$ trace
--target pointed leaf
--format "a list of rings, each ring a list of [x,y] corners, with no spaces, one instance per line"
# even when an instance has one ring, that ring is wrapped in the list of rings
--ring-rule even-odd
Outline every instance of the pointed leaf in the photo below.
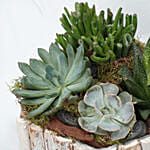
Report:
[[[16,96],[19,96],[27,98],[32,98],[41,97],[47,95],[51,95],[58,94],[60,90],[60,89],[46,90],[27,90],[17,89],[17,88],[12,91]]]
[[[29,65],[25,63],[19,62],[18,65],[21,71],[26,75],[30,77],[37,78],[37,79],[41,79],[40,76],[39,76],[31,70],[31,69]]]
[[[144,49],[143,60],[144,67],[147,75],[147,84],[149,87],[150,83],[150,38],[147,42],[147,43]]]
[[[68,59],[68,68],[70,69],[74,61],[75,54],[74,53],[73,47],[69,44],[68,43],[66,50],[67,55]]]
[[[37,105],[45,103],[48,99],[45,97],[41,97],[43,98],[31,99],[24,99],[20,101],[22,104],[33,105]]]
[[[30,59],[30,66],[33,72],[39,75],[40,77],[45,78],[46,73],[45,70],[45,64],[44,64],[40,61],[36,59]]]
[[[31,118],[41,114],[42,113],[52,104],[55,99],[55,97],[54,97],[52,98],[51,98],[39,107],[35,110],[29,113],[26,117],[27,118]]]
[[[38,48],[38,54],[45,64],[53,65],[51,63],[51,59],[49,53],[45,50],[41,48]]]
[[[68,86],[67,85],[67,89],[68,89],[73,92],[79,92],[84,91],[91,85],[92,81],[92,77],[89,77],[87,78],[81,82],[80,83],[72,84]]]

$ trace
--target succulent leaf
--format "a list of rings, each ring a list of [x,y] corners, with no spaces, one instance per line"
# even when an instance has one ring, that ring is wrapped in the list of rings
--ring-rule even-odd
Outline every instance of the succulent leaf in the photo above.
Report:
[[[133,42],[132,47],[134,55],[134,62],[133,75],[131,72],[126,66],[122,67],[119,72],[127,88],[128,92],[132,94],[134,96],[133,98],[134,102],[136,102],[138,107],[137,107],[143,119],[147,119],[150,114],[148,110],[150,109],[150,88],[148,85],[148,76],[147,71],[149,64],[150,66],[149,57],[149,40],[148,40],[143,55],[142,49],[134,43]],[[122,95],[121,96],[122,98]]]
[[[124,138],[127,136],[134,125],[136,119],[135,118],[134,107],[132,101],[132,96],[126,92],[121,92],[118,97],[117,94],[119,93],[119,89],[116,85],[109,83],[97,83],[97,85],[95,85],[89,89],[87,91],[84,97],[84,100],[80,101],[78,106],[78,110],[81,116],[80,116],[78,120],[80,127],[89,132],[94,133],[100,135],[110,135],[112,141],[119,140]]]
[[[84,55],[84,49],[82,45],[78,48],[76,55],[71,45],[67,44],[66,56],[56,44],[51,44],[48,52],[42,48],[38,49],[38,53],[42,61],[35,59],[30,59],[30,65],[23,63],[18,63],[20,70],[26,75],[22,78],[21,82],[24,87],[19,89],[14,89],[13,92],[16,96],[23,98],[20,102],[24,104],[31,105],[41,105],[37,109],[27,115],[27,119],[41,114],[49,115],[58,111],[62,107],[65,100],[70,97],[74,93],[80,92],[86,90],[90,85],[92,81],[91,72],[88,66],[88,59]]]

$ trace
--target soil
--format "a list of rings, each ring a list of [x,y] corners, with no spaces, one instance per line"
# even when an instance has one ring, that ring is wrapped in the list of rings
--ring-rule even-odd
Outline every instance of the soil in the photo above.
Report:
[[[58,133],[59,135],[64,136],[70,137],[80,141],[88,144],[97,148],[102,148],[103,146],[99,144],[95,141],[94,136],[89,134],[89,133],[79,128],[67,125],[66,125],[62,122],[56,118],[52,118],[47,126],[48,129],[51,130],[52,130]]]

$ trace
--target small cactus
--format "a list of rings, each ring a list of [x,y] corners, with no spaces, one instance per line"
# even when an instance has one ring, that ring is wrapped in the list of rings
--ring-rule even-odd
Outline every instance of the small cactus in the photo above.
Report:
[[[66,30],[66,34],[57,34],[56,43],[60,45],[64,49],[65,49],[68,42],[75,48],[79,45],[79,41],[83,41],[86,52],[86,55],[90,56],[92,61],[99,63],[100,62],[105,62],[111,60],[115,60],[116,58],[125,57],[127,56],[135,34],[137,26],[137,16],[136,14],[132,15],[134,16],[126,14],[124,22],[124,14],[120,12],[123,10],[120,7],[116,15],[113,20],[113,14],[109,8],[107,10],[107,18],[105,18],[104,13],[104,11],[101,11],[99,15],[96,14],[95,6],[94,4],[92,8],[89,8],[88,3],[75,3],[75,12],[71,12],[70,14],[66,7],[65,10],[66,14],[67,15],[63,14],[61,19],[60,20],[64,29]]]

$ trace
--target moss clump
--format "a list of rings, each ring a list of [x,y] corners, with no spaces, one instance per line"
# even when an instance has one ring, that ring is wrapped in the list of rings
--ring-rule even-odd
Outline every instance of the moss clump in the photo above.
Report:
[[[80,117],[80,115],[78,111],[78,105],[79,101],[83,99],[84,95],[84,93],[82,92],[78,95],[79,97],[75,102],[71,103],[70,104],[69,100],[67,100],[65,101],[63,109],[73,114],[77,117]]]
[[[107,146],[115,144],[119,144],[121,142],[117,141],[112,141],[109,135],[102,135],[104,136],[100,135],[102,136],[98,135],[94,135],[95,137],[95,141],[101,145],[103,146]]]
[[[133,68],[134,58],[132,54],[128,57],[121,58],[112,62],[104,63],[99,64],[98,67],[98,77],[100,82],[109,82],[117,85],[121,85],[120,84],[122,81],[122,79],[118,73],[118,72],[122,66],[126,65],[127,66],[132,70],[133,70]]]
[[[48,116],[40,115],[29,119],[26,119],[37,125],[44,129],[48,128],[47,127],[47,123],[48,124],[50,120],[50,116]],[[38,108],[39,106],[40,105],[36,105],[32,106],[34,105],[29,105],[21,104],[21,109],[25,116],[32,111]]]

